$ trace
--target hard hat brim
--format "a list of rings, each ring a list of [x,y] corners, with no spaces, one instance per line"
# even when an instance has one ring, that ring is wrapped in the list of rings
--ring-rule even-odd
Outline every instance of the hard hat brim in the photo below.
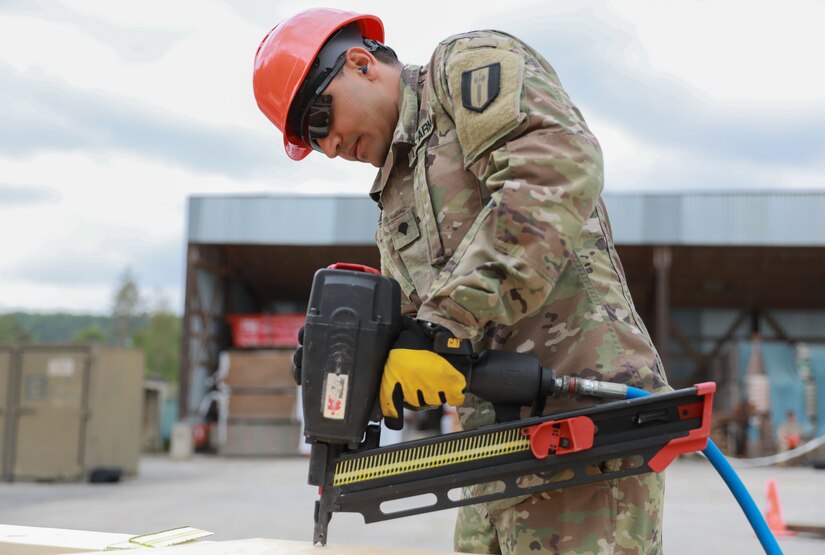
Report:
[[[283,138],[285,152],[290,159],[296,161],[302,160],[312,152],[312,149],[308,147],[296,137],[294,139],[299,142],[292,142],[290,136],[286,133],[284,133]]]

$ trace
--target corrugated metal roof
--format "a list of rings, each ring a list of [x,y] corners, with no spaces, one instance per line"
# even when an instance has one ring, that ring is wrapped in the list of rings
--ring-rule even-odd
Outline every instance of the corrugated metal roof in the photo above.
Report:
[[[631,245],[716,245],[825,246],[825,191],[801,192],[699,192],[660,194],[644,193],[605,193],[616,243]],[[195,243],[314,245],[372,244],[379,212],[374,202],[367,197],[273,195],[255,196],[194,196],[189,198],[188,241]]]
[[[673,194],[605,194],[616,243],[627,244],[716,245],[825,246],[825,192],[759,192],[701,193]]]
[[[194,243],[241,244],[323,245],[356,245],[373,243],[379,212],[376,204],[367,197],[347,197],[276,195],[262,196],[206,196],[189,198],[188,215],[188,241]]]

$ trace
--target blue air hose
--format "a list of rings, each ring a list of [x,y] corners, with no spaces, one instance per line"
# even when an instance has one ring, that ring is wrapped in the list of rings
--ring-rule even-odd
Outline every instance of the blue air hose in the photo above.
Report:
[[[741,480],[723,454],[712,441],[708,440],[707,447],[702,452],[711,463],[725,482],[747,518],[757,536],[767,555],[782,555],[782,551],[776,539],[770,530],[763,516]],[[649,392],[628,386],[626,395],[627,399],[649,396]]]

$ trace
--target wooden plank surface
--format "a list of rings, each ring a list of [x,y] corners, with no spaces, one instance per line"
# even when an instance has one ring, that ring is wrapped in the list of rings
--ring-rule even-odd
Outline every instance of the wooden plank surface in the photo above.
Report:
[[[106,546],[128,540],[133,534],[108,533],[52,528],[5,525],[0,525],[0,555],[53,555],[104,550]]]
[[[437,552],[398,548],[356,546],[329,544],[323,547],[314,545],[309,542],[254,538],[253,539],[235,540],[215,542],[203,541],[163,548],[146,548],[124,551],[123,554],[144,555],[442,555],[446,553],[457,555],[453,552]]]
[[[164,548],[141,548],[106,552],[127,555],[310,555],[443,555],[450,552],[423,551],[414,549],[358,546],[329,544],[323,547],[314,545],[309,542],[258,538],[244,540],[214,541],[203,540]],[[135,535],[36,527],[0,525],[0,555],[25,555],[100,554],[107,546],[126,541]]]

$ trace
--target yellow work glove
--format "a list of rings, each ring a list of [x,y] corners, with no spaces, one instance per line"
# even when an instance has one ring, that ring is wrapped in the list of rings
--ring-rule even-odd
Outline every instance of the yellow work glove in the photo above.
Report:
[[[465,374],[469,366],[469,343],[451,338],[443,341],[446,330],[418,321],[406,318],[404,327],[390,351],[386,360],[380,390],[380,404],[387,426],[393,429],[400,429],[404,403],[414,408],[429,406],[438,406],[444,403],[457,407],[464,402]],[[434,342],[450,359],[434,351]],[[434,338],[439,332],[441,336],[437,342]],[[463,373],[457,366],[464,369]]]

